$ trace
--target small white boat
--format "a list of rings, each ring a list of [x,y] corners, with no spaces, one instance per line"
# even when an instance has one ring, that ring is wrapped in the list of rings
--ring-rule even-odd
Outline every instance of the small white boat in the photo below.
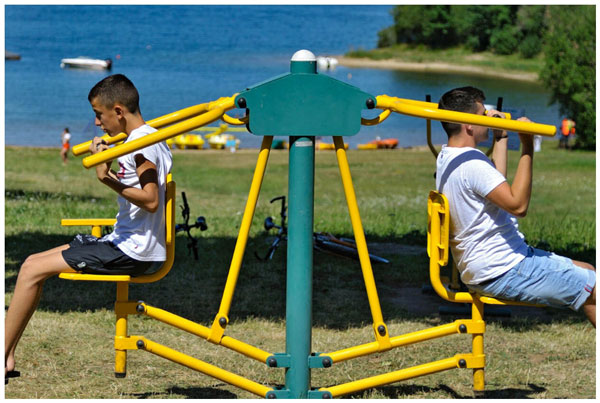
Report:
[[[77,58],[66,58],[61,60],[61,68],[76,68],[98,70],[110,70],[112,66],[112,59],[94,59],[87,57],[81,56]]]

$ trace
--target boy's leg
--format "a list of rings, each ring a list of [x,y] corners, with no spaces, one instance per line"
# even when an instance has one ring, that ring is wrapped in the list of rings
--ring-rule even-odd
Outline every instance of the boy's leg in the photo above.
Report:
[[[64,245],[47,251],[32,255],[25,260],[19,272],[12,299],[6,314],[5,327],[5,372],[14,368],[14,352],[17,344],[27,324],[34,312],[40,299],[44,281],[53,275],[74,270],[69,267],[62,257],[62,251],[68,248],[68,245]]]
[[[584,313],[593,326],[596,327],[596,311],[595,302],[596,287],[594,286],[593,290],[590,296],[583,305],[582,309]],[[585,269],[595,271],[595,267],[590,264],[584,262],[573,260],[574,264]]]

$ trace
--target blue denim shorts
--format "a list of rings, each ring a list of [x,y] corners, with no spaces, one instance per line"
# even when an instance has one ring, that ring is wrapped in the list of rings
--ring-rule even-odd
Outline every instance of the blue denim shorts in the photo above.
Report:
[[[477,285],[468,285],[469,288],[481,294],[507,300],[517,301],[563,308],[568,307],[577,312],[591,294],[596,282],[596,275],[595,271],[585,269],[575,265],[571,259],[538,249],[529,246],[528,255],[523,260],[507,272],[496,278]]]

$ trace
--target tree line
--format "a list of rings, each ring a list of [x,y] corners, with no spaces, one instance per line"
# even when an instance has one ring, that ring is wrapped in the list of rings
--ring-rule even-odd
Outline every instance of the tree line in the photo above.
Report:
[[[516,54],[524,58],[543,57],[544,64],[539,77],[551,92],[551,103],[558,102],[561,114],[573,118],[577,124],[577,147],[595,149],[596,133],[595,108],[595,5],[556,6],[552,5],[410,5],[398,6],[391,9],[395,24],[378,32],[378,47],[388,47],[396,44],[423,45],[435,49],[463,46],[475,52],[489,51],[493,53],[505,55]]]

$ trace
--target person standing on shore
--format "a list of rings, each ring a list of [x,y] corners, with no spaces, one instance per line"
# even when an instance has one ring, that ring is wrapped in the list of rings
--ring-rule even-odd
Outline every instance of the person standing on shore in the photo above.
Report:
[[[93,274],[120,274],[139,275],[166,259],[164,203],[167,175],[172,169],[172,156],[165,142],[159,142],[118,158],[118,173],[111,169],[112,160],[96,166],[96,175],[99,181],[117,193],[119,209],[112,232],[101,238],[79,233],[70,243],[31,255],[24,261],[19,271],[12,298],[5,319],[5,385],[10,378],[21,376],[15,369],[15,349],[40,300],[44,283],[50,277],[65,272],[81,272]],[[139,107],[139,95],[133,83],[123,75],[117,74],[105,78],[94,86],[87,97],[96,116],[95,124],[100,127],[111,137],[123,132],[128,134],[125,142],[133,141],[156,131],[143,120]],[[94,137],[89,152],[96,154],[109,148],[100,137]]]
[[[437,156],[436,188],[448,198],[450,211],[450,247],[462,280],[472,291],[502,299],[571,309],[577,312],[580,308],[595,328],[595,295],[596,275],[594,266],[531,247],[524,241],[524,236],[518,229],[517,217],[525,217],[529,206],[532,188],[532,172],[534,151],[532,135],[519,133],[521,144],[521,153],[512,185],[507,182],[507,147],[508,137],[505,131],[494,130],[494,140],[493,163],[475,146],[488,138],[489,128],[470,124],[441,122],[448,136],[448,142]],[[444,94],[439,101],[439,109],[482,115],[486,114],[483,91],[472,87],[465,87],[452,90]],[[486,115],[505,119],[504,113],[490,109]],[[518,121],[531,122],[525,116]]]
[[[70,143],[71,135],[68,128],[69,127],[65,128],[61,136],[62,146],[60,153],[62,159],[63,165],[66,165],[68,161],[67,155],[70,147]]]
[[[574,137],[575,133],[575,123],[572,119],[564,118],[561,123],[561,132],[562,136],[559,142],[559,148],[571,149],[569,142],[570,138]]]

